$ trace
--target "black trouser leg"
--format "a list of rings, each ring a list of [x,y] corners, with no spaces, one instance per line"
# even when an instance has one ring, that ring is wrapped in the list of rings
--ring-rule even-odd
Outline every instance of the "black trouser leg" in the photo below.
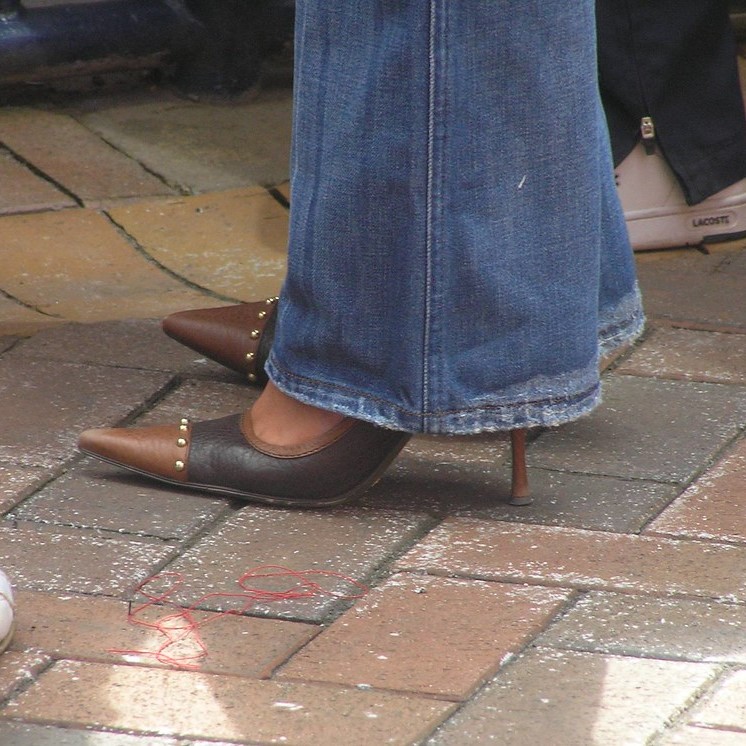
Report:
[[[736,45],[725,0],[597,0],[599,47],[599,79],[610,130],[615,163],[621,162],[639,140],[641,117],[650,116],[655,126],[657,143],[681,183],[688,201],[693,204],[746,177],[746,121],[738,76]]]

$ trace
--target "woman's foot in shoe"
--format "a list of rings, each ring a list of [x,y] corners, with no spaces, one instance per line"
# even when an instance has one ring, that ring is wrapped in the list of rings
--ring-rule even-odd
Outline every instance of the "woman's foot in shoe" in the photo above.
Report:
[[[391,430],[306,405],[289,397],[270,384],[250,411],[214,420],[192,423],[183,418],[179,424],[141,428],[90,429],[81,435],[78,445],[83,452],[127,469],[166,483],[272,505],[312,507],[337,504],[353,499],[375,483],[410,438],[409,434]]]

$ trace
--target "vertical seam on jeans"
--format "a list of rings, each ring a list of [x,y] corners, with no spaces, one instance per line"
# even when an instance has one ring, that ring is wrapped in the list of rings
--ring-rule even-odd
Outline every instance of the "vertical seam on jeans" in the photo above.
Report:
[[[436,0],[432,0],[429,4],[428,35],[428,113],[427,158],[426,209],[426,226],[424,312],[422,381],[422,402],[423,428],[428,410],[429,398],[429,357],[431,310],[432,264],[433,236],[434,232],[433,203],[434,181],[435,99],[436,92],[435,87],[436,68],[435,49],[436,15]]]

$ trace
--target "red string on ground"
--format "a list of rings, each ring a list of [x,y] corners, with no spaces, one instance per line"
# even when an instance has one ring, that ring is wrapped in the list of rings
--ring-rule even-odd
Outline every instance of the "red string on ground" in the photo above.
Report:
[[[258,604],[268,604],[283,601],[321,596],[328,596],[343,600],[353,600],[363,597],[369,589],[361,583],[339,573],[321,570],[296,571],[286,567],[274,565],[262,565],[245,572],[237,581],[240,591],[230,592],[213,592],[202,595],[189,606],[181,606],[169,600],[185,583],[183,574],[175,572],[164,572],[148,578],[138,585],[134,592],[147,600],[135,606],[130,604],[128,622],[136,626],[152,630],[162,636],[163,641],[156,650],[128,650],[112,649],[107,652],[120,655],[152,658],[163,664],[194,670],[209,654],[200,632],[201,628],[229,615],[242,615]],[[356,593],[336,592],[325,587],[319,582],[328,579],[340,580],[356,589]],[[281,590],[271,590],[253,584],[257,581],[288,578],[288,586]],[[143,618],[148,609],[165,605],[175,610],[152,621]],[[236,603],[236,607],[220,612],[210,612],[203,609],[208,601],[224,602],[215,605],[223,606],[228,602]],[[176,651],[177,646],[188,640],[193,652],[183,653]],[[166,587],[158,593],[149,587],[168,580]],[[196,617],[197,613],[202,615],[201,620]]]

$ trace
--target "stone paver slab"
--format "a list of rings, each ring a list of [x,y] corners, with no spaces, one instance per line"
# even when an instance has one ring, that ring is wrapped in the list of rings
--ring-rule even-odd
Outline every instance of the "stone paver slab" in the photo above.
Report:
[[[317,633],[318,627],[292,622],[201,612],[194,614],[194,620],[200,623],[199,636],[189,635],[180,643],[166,648],[167,639],[158,630],[128,622],[128,612],[131,607],[137,621],[153,624],[167,616],[180,614],[180,610],[172,606],[152,606],[139,612],[137,607],[147,601],[137,593],[133,598],[132,608],[126,601],[98,597],[66,595],[21,590],[17,594],[17,630],[11,645],[12,650],[37,650],[54,659],[72,659],[105,662],[141,663],[151,666],[165,665],[165,657],[160,660],[154,655],[160,651],[182,665],[195,665],[199,671],[228,674],[252,678],[268,678],[275,668]],[[164,590],[168,587],[168,579],[162,585],[155,581],[147,587],[150,591]],[[173,625],[186,624],[186,617],[176,615]],[[200,658],[200,641],[204,643],[207,655]]]
[[[621,477],[676,482],[683,482],[692,477],[702,465],[731,439],[746,422],[746,388],[728,385],[658,380],[628,376],[609,376],[605,381],[604,402],[592,415],[542,435],[532,445],[528,453],[529,462],[536,466]]]
[[[591,592],[582,598],[539,639],[541,645],[585,651],[644,657],[711,662],[746,663],[746,650],[743,631],[746,626],[746,607],[742,605],[690,600],[643,597],[625,594],[612,594]]]
[[[130,589],[151,575],[175,549],[161,542],[130,538],[99,532],[49,527],[36,524],[21,523],[10,525],[0,525],[0,564],[19,589],[54,591],[67,591],[94,594],[127,595]]]
[[[465,700],[496,671],[504,660],[518,651],[547,624],[569,598],[569,593],[553,590],[419,576],[395,575],[338,619],[293,658],[280,674],[282,678],[338,683],[428,694],[443,699]]]
[[[76,321],[93,321],[135,317],[160,317],[173,311],[206,304],[204,295],[169,275],[140,253],[105,216],[92,210],[78,209],[32,215],[0,216],[0,244],[3,248],[4,270],[0,288],[27,305],[47,314]]]
[[[186,540],[228,510],[228,501],[193,491],[165,490],[154,481],[150,481],[90,459],[84,462],[84,467],[76,466],[26,501],[11,514],[12,518],[28,521],[139,534],[170,540]]]
[[[45,209],[52,210],[75,206],[76,202],[70,197],[59,190],[54,185],[35,174],[5,151],[0,150],[0,214],[6,214],[40,210]]]
[[[4,296],[2,292],[6,287],[8,277],[4,269],[0,266],[0,335],[25,335],[30,334],[43,327],[60,323],[60,319],[40,312],[17,301]]]
[[[675,321],[707,325],[716,330],[746,330],[746,306],[743,302],[744,290],[742,274],[738,270],[738,260],[743,254],[744,250],[740,244],[712,247],[709,257],[693,250],[686,252],[643,252],[637,255],[637,270],[647,313],[650,319],[660,318]]]
[[[67,115],[36,109],[5,109],[0,116],[0,139],[7,147],[50,177],[86,203],[95,204],[104,199],[174,193],[165,183],[145,170],[137,161],[127,157]]]
[[[5,651],[0,658],[0,701],[7,699],[19,690],[29,685],[43,669],[47,667],[51,661],[49,657],[38,651]]]
[[[724,457],[693,484],[647,528],[646,533],[656,533],[684,537],[708,538],[718,540],[746,542],[746,439],[742,438]]]
[[[322,686],[249,680],[236,677],[159,669],[62,661],[56,664],[33,686],[4,708],[1,715],[44,723],[54,722],[78,727],[92,724],[130,732],[228,740],[242,743],[325,744],[346,744],[364,746],[381,743],[408,745],[419,742],[452,710],[453,705],[435,700]]]
[[[242,411],[249,407],[258,395],[259,390],[241,383],[215,382],[210,380],[192,379],[186,381],[163,397],[153,408],[143,414],[137,421],[138,426],[178,422],[183,416],[195,421],[217,418]]]
[[[72,729],[64,727],[44,726],[20,722],[0,721],[0,742],[5,746],[207,746],[193,742],[187,743],[177,739],[166,737],[147,736],[147,744],[145,744],[143,736],[103,732],[86,729]],[[220,746],[222,744],[214,743],[210,746]]]
[[[5,513],[30,494],[36,488],[53,475],[53,471],[37,468],[30,468],[0,465],[0,513]]]
[[[520,525],[449,517],[396,563],[398,569],[498,580],[507,580],[577,588],[633,592],[643,595],[674,596],[684,595],[739,602],[746,600],[746,547],[691,540],[686,541],[552,527]]]
[[[170,375],[162,372],[127,370],[126,374],[103,367],[16,358],[7,355],[0,358],[0,409],[3,413],[3,427],[0,433],[0,460],[28,466],[54,466],[75,454],[78,435],[85,428],[114,424],[149,399],[168,383]]]
[[[662,378],[746,385],[746,335],[701,331],[689,329],[661,327],[653,330],[645,341],[616,369],[616,373]]]
[[[363,583],[374,570],[422,532],[431,519],[423,516],[393,511],[378,511],[350,508],[322,511],[289,511],[249,506],[242,509],[174,561],[167,569],[184,574],[185,586],[173,597],[177,602],[188,605],[204,594],[210,592],[226,593],[237,589],[236,584],[243,574],[259,566],[281,566],[296,571],[313,570],[336,573]],[[306,598],[259,603],[252,609],[256,614],[318,622],[347,602],[336,596],[360,594],[359,588],[335,577],[311,577],[328,592]],[[274,580],[254,581],[255,586],[274,591],[298,588],[296,581],[286,576]],[[225,608],[223,600],[213,599],[205,607],[219,610]]]
[[[409,445],[376,486],[364,494],[361,502],[372,507],[426,511],[435,516],[460,515],[500,520],[568,526],[598,530],[638,532],[676,496],[675,486],[658,482],[562,472],[529,468],[529,480],[534,501],[531,506],[514,507],[508,504],[510,489],[510,464],[504,463],[492,467],[466,461],[456,465],[418,457],[410,452]]]
[[[530,652],[507,667],[479,695],[460,710],[428,744],[450,745],[498,743],[505,746],[522,746],[529,744],[621,746],[649,743],[651,738],[665,729],[667,721],[687,705],[690,698],[717,674],[717,667],[705,664],[646,660],[539,649]]]
[[[161,330],[159,320],[126,319],[117,321],[84,324],[69,323],[41,331],[16,346],[11,354],[30,358],[127,368],[175,371],[191,366],[199,358],[198,354],[170,339]]]
[[[131,157],[180,187],[195,192],[218,191],[253,184],[276,184],[288,178],[292,96],[291,90],[265,90],[253,101],[232,103],[228,106],[180,100],[160,92],[131,102],[116,100],[109,105],[99,103],[91,110],[78,113],[79,120]]]
[[[690,715],[690,724],[712,728],[720,728],[738,731],[746,735],[746,670],[739,670],[726,675],[724,679],[718,683],[710,697]]]
[[[248,188],[228,192],[132,204],[109,210],[112,219],[140,244],[156,261],[190,282],[228,297],[249,300],[276,295],[286,272],[286,256],[288,225],[288,212],[265,189]]]

